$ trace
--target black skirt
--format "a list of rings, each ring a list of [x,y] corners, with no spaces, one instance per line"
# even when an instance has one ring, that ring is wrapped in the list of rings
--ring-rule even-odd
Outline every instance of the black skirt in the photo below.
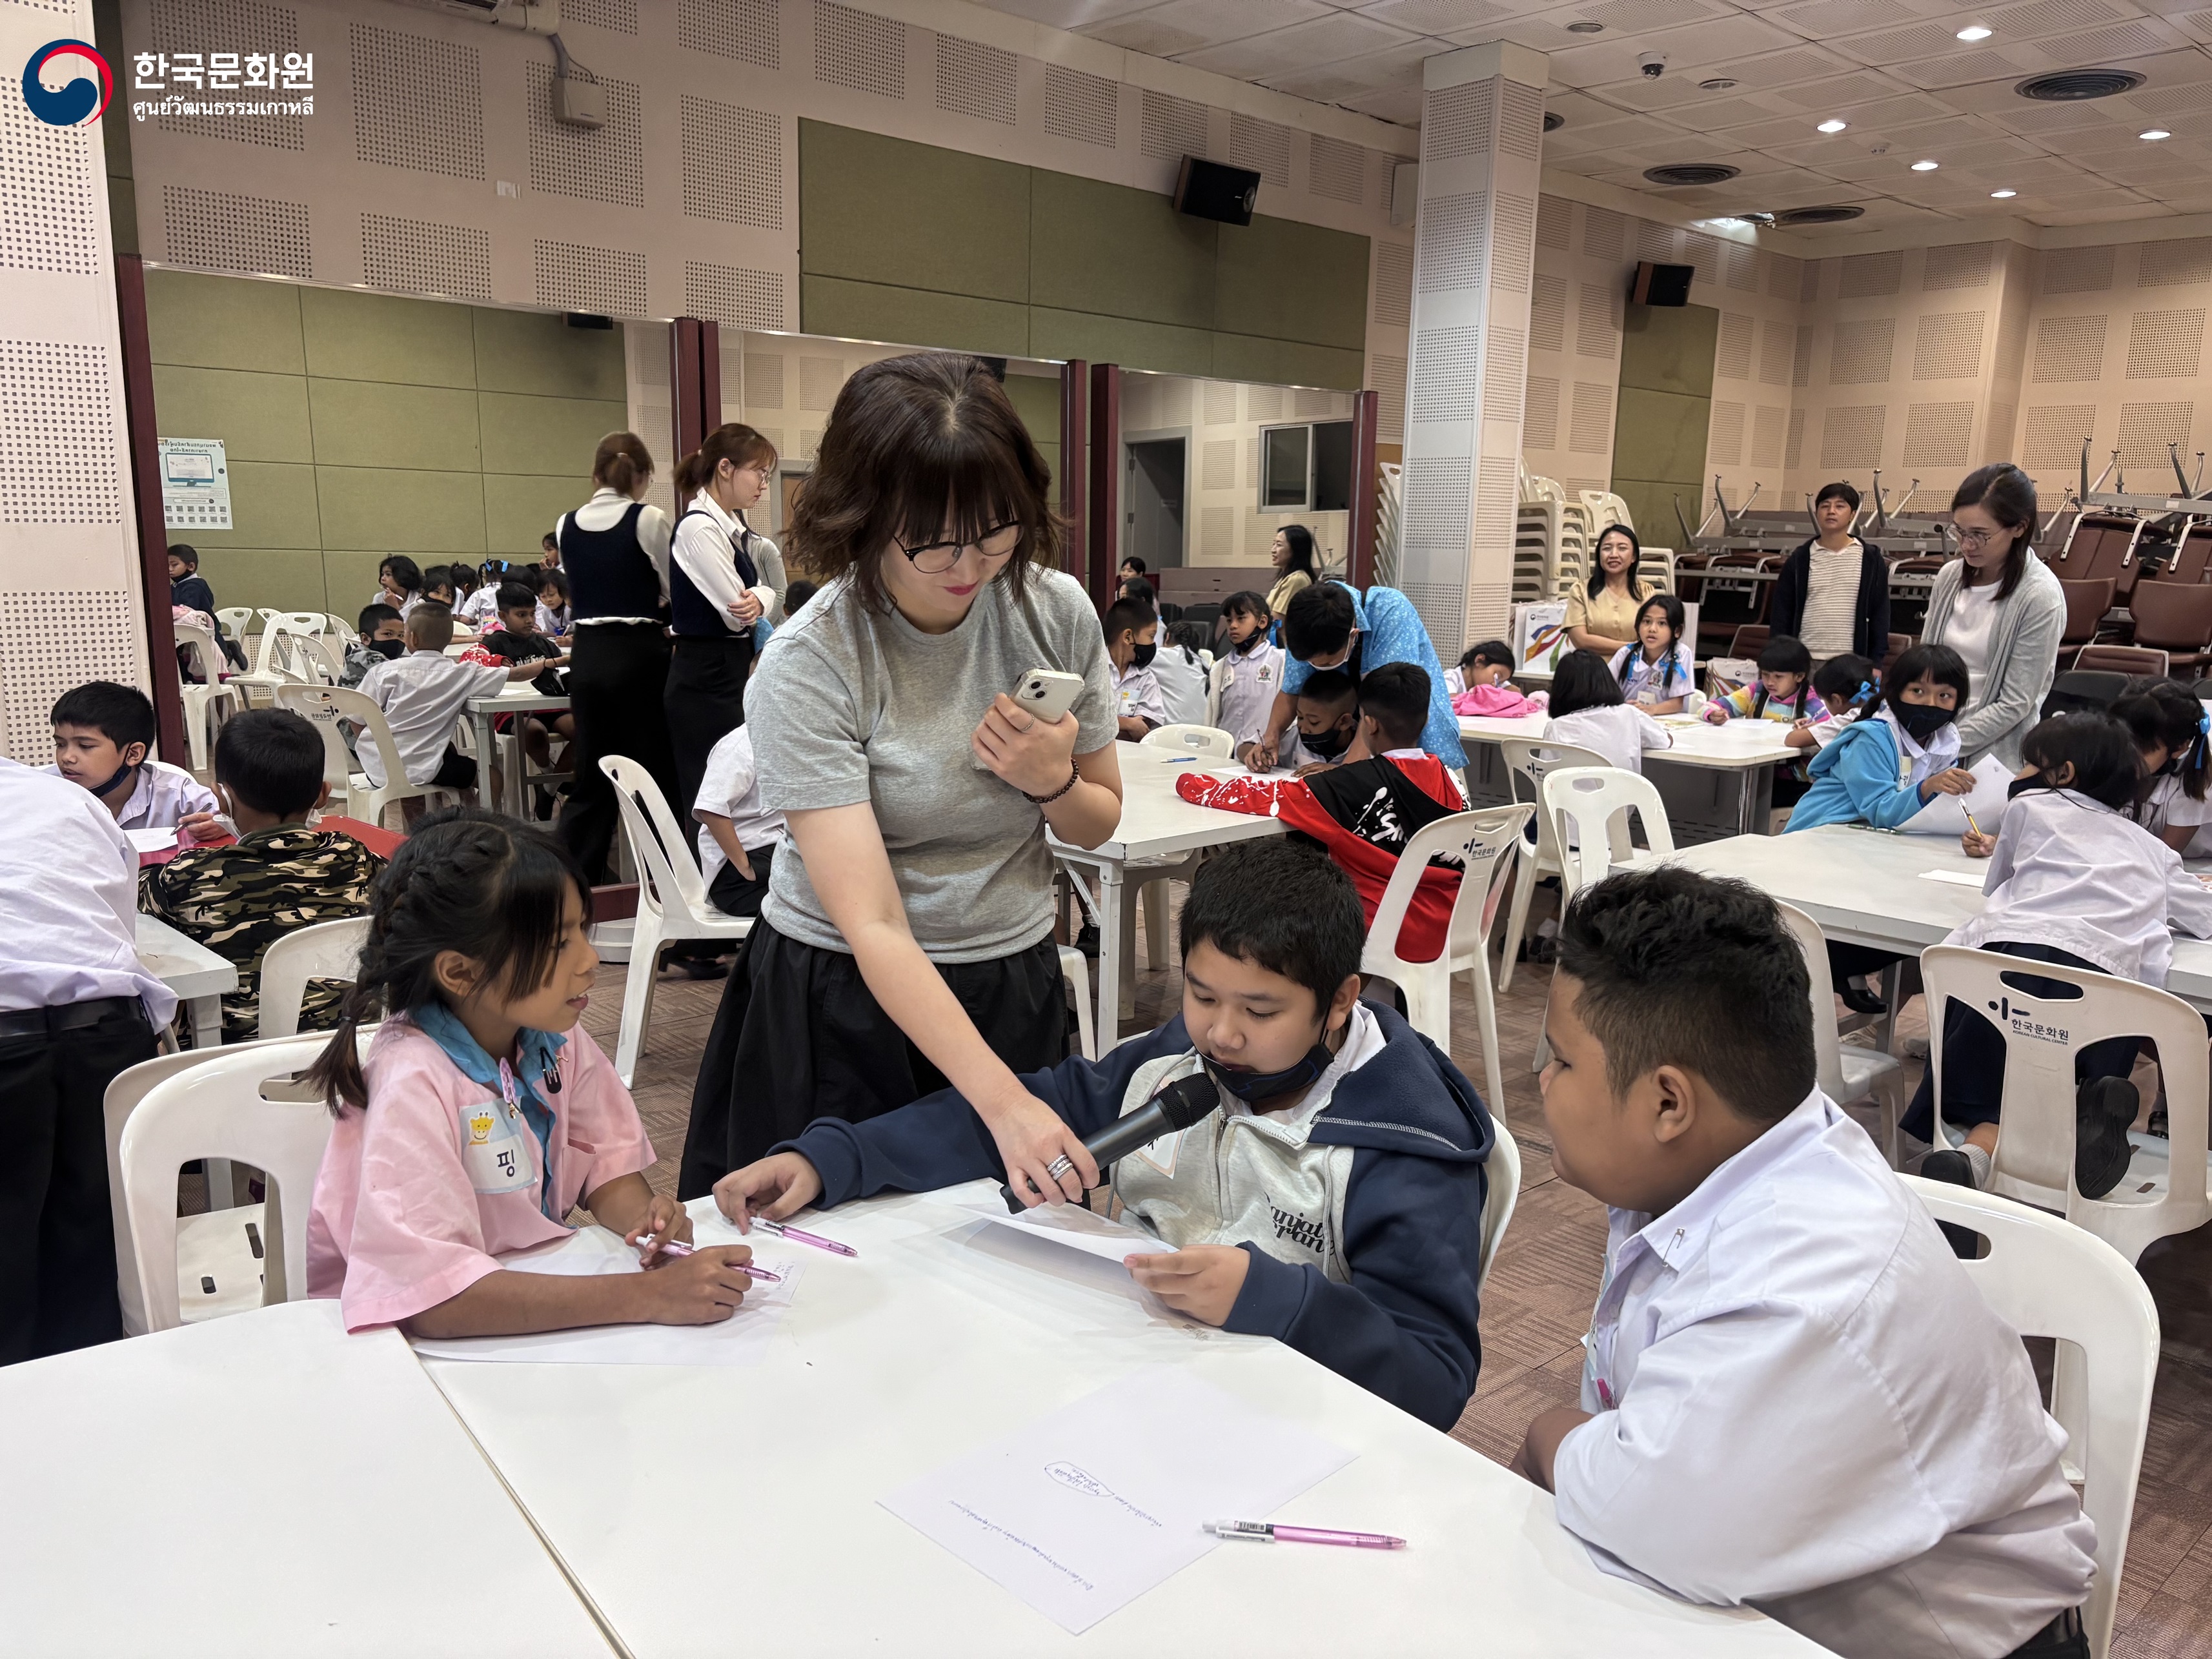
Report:
[[[730,635],[721,640],[680,635],[672,641],[664,690],[664,706],[679,797],[669,802],[681,823],[695,805],[712,750],[721,738],[744,720],[744,696],[756,646],[750,635]]]
[[[947,1086],[945,1078],[883,1012],[849,954],[812,947],[781,934],[763,921],[755,922],[730,975],[698,1075],[678,1182],[679,1197],[703,1196],[723,1174],[757,1160],[820,1116],[860,1122]],[[939,966],[939,971],[991,1049],[1018,1074],[1048,1069],[1066,1056],[1066,1018],[1056,945],[1049,939],[999,960]]]

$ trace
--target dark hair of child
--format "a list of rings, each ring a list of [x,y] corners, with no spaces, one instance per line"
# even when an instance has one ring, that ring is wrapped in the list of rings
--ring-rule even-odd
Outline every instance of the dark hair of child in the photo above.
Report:
[[[199,555],[195,548],[188,544],[174,544],[167,545],[167,556],[177,559],[190,570],[196,571],[200,562]]]
[[[1133,634],[1157,621],[1156,614],[1151,607],[1134,599],[1124,598],[1116,600],[1105,613],[1102,623],[1106,643],[1110,647],[1125,631]]]
[[[787,616],[796,614],[818,591],[817,585],[811,581],[802,579],[790,583],[787,591],[784,607]]]
[[[521,582],[501,582],[496,592],[495,608],[501,613],[517,609],[535,609],[537,599],[536,592]]]
[[[459,594],[454,586],[452,567],[446,565],[438,565],[426,568],[422,574],[422,591],[426,596],[436,589],[444,588],[458,599]]]
[[[1811,656],[1801,640],[1787,635],[1771,636],[1757,659],[1762,676],[1768,672],[1795,673],[1801,678],[1795,701],[1796,717],[1802,719],[1814,690],[1811,684]],[[1770,697],[1762,678],[1751,710],[1753,719],[1763,715]]]
[[[438,957],[451,950],[480,965],[486,985],[518,997],[546,982],[559,958],[566,895],[574,890],[589,922],[591,890],[574,858],[550,834],[508,817],[477,808],[456,808],[428,816],[380,873],[371,890],[368,933],[361,951],[357,977],[343,998],[339,1025],[307,1077],[335,1115],[368,1104],[356,1045],[356,1029],[366,1019],[403,1015],[445,999],[434,970]]]
[[[1428,717],[1431,686],[1426,670],[1415,664],[1393,663],[1380,665],[1363,677],[1358,687],[1361,714],[1374,717],[1390,750],[1418,747]]]
[[[1317,848],[1282,837],[1234,844],[1200,866],[1179,921],[1181,951],[1186,963],[1194,946],[1208,942],[1223,953],[1286,978],[1314,993],[1317,1018],[1347,978],[1358,971],[1366,928],[1358,894],[1348,875]]]
[[[1352,592],[1337,582],[1325,580],[1301,589],[1287,601],[1282,639],[1290,656],[1304,662],[1317,655],[1333,654],[1349,647],[1356,616]]]
[[[377,603],[364,606],[357,617],[357,629],[362,635],[373,636],[377,628],[386,622],[399,622],[403,620],[398,609],[388,605]]]
[[[1715,878],[1674,866],[1618,873],[1583,890],[1571,904],[1559,928],[1556,972],[1580,982],[1576,1013],[1605,1050],[1607,1079],[1615,1098],[1660,1066],[1674,1064],[1704,1079],[1743,1117],[1759,1123],[1777,1122],[1800,1104],[1815,1086],[1816,1063],[1807,969],[1802,948],[1771,897],[1740,880]]]
[[[1970,696],[1970,681],[1967,669],[1957,652],[1944,645],[1923,643],[1903,652],[1884,674],[1882,703],[1894,711],[1901,705],[1904,690],[1924,679],[1953,689],[1956,694],[1956,710],[1963,714]]]
[[[313,722],[289,709],[249,709],[224,721],[218,734],[213,757],[215,778],[245,807],[283,818],[304,811],[314,805],[325,775],[326,751],[323,738]]]
[[[1147,562],[1144,558],[1135,556],[1127,556],[1121,562],[1122,567],[1131,570],[1139,576],[1146,574],[1148,569]]]
[[[1169,625],[1167,631],[1169,641],[1183,650],[1195,661],[1199,652],[1211,647],[1209,631],[1204,624],[1192,622],[1180,622]]]
[[[1264,596],[1255,591],[1243,590],[1227,596],[1221,603],[1221,615],[1224,617],[1241,615],[1253,617],[1264,623],[1272,620]]]
[[[476,591],[482,584],[482,579],[476,567],[464,562],[456,562],[447,568],[457,601],[465,599]]]
[[[1814,673],[1812,682],[1815,692],[1824,698],[1847,699],[1855,715],[1878,703],[1880,694],[1875,684],[1873,663],[1861,655],[1844,653],[1826,659]]]
[[[1151,584],[1139,576],[1131,578],[1121,585],[1121,596],[1124,599],[1135,601],[1156,611],[1158,604],[1157,592]]]
[[[2169,750],[2166,769],[2179,778],[2184,792],[2191,801],[2204,799],[2208,780],[2208,731],[2212,731],[2212,721],[2199,700],[2176,682],[2161,677],[2132,679],[2109,712],[2128,726],[2139,749],[2156,744]]]
[[[538,587],[540,599],[550,611],[565,611],[569,604],[569,587],[566,576],[560,569],[541,569]]]
[[[1459,667],[1464,671],[1489,666],[1502,665],[1510,668],[1516,665],[1515,653],[1511,646],[1502,640],[1491,640],[1475,645],[1468,648],[1459,659]]]
[[[404,593],[413,594],[422,592],[424,587],[423,572],[414,560],[405,555],[394,555],[384,558],[380,564],[380,575],[387,573]]]
[[[453,611],[448,605],[427,601],[416,606],[406,620],[406,640],[410,649],[443,652],[452,642],[455,627]]]
[[[1606,659],[1593,651],[1577,649],[1562,657],[1555,668],[1547,711],[1553,720],[1594,707],[1617,706],[1626,702],[1620,686],[1613,675]]]
[[[1361,693],[1361,682],[1355,681],[1346,671],[1338,669],[1314,672],[1295,696],[1297,700],[1310,701],[1326,708],[1340,708],[1345,705],[1357,703]]]
[[[1674,655],[1686,621],[1686,611],[1680,600],[1673,594],[1658,593],[1644,599],[1636,614],[1635,630],[1638,636],[1621,659],[1619,681],[1624,688],[1636,664],[1642,658],[1641,628],[1644,617],[1655,610],[1658,611],[1669,633],[1660,659],[1665,665],[1660,690],[1666,691],[1681,672]]]
[[[50,718],[52,726],[71,726],[97,731],[119,750],[136,743],[146,745],[149,754],[156,740],[158,726],[153,704],[144,694],[135,688],[107,681],[92,681],[67,691],[53,706]]]
[[[2129,726],[2105,714],[2079,711],[2051,716],[2031,729],[2021,743],[2023,760],[2038,771],[2033,787],[2069,790],[2120,811],[2131,809],[2142,772],[2141,757]],[[2072,778],[2063,785],[2054,780],[2062,768],[2071,764]]]

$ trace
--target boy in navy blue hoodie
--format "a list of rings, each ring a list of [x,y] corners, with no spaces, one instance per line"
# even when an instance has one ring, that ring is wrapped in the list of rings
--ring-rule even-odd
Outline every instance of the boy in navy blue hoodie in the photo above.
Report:
[[[1344,872],[1313,848],[1274,839],[1234,847],[1203,866],[1182,913],[1183,1009],[1176,1019],[1095,1062],[1075,1057],[1024,1082],[1080,1136],[1090,1137],[1178,1080],[1204,1070],[1220,1085],[1220,1111],[1120,1161],[1111,1177],[1120,1215],[1178,1248],[1126,1259],[1133,1278],[1176,1309],[1231,1332],[1273,1336],[1441,1430],[1451,1429],[1476,1387],[1482,1214],[1494,1127],[1474,1086],[1448,1057],[1389,1008],[1360,1000],[1358,966],[1364,929],[1358,895]],[[991,1133],[957,1092],[947,1089],[864,1122],[819,1119],[765,1158],[724,1176],[714,1188],[720,1210],[744,1231],[755,1213],[773,1220],[884,1191],[927,1191],[1003,1172]]]

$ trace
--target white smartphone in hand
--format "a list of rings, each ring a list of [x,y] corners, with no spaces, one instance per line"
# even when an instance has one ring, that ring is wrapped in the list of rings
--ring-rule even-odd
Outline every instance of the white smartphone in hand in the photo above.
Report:
[[[1067,714],[1085,684],[1079,675],[1036,667],[1024,675],[1011,696],[1029,714],[1050,724]]]

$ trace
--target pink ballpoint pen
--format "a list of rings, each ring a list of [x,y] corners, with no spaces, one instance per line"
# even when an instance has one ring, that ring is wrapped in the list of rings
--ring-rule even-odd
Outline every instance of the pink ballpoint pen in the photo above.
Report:
[[[858,1252],[849,1246],[758,1215],[750,1217],[750,1225],[762,1229],[773,1235],[848,1257],[857,1257]]]
[[[1285,1541],[1366,1548],[1393,1549],[1407,1547],[1405,1539],[1385,1534],[1292,1526],[1274,1523],[1230,1520],[1207,1522],[1205,1529],[1218,1538],[1261,1541]]]
[[[726,1264],[738,1267],[738,1270],[758,1282],[781,1283],[783,1275],[745,1264]],[[672,1257],[686,1257],[695,1253],[695,1247],[671,1239],[659,1245],[658,1252]],[[635,1245],[648,1261],[654,1253],[648,1236]]]

